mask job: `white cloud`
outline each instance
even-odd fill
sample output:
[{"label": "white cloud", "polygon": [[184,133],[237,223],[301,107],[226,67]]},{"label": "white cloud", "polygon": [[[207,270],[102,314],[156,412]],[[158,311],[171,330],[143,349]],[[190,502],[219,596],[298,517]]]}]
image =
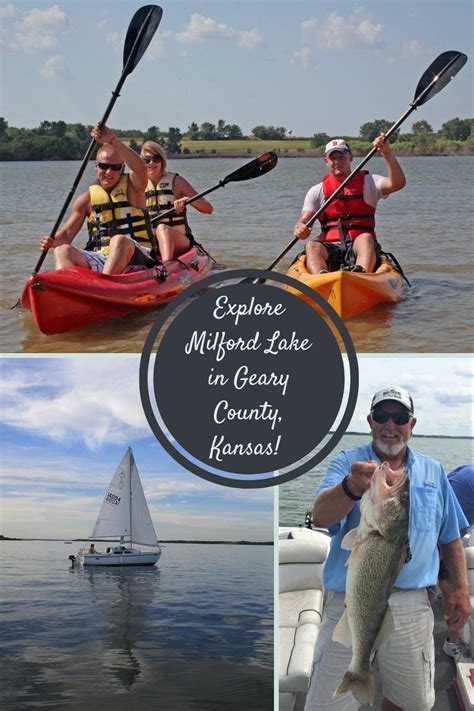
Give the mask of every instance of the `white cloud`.
[{"label": "white cloud", "polygon": [[306,44],[310,39],[316,42],[318,48],[325,51],[338,50],[344,50],[350,48],[377,48],[381,47],[383,25],[374,23],[370,16],[362,9],[358,9],[351,16],[345,17],[334,11],[321,21],[314,17],[309,18],[300,24],[303,40]]},{"label": "white cloud", "polygon": [[58,5],[54,5],[46,10],[33,9],[24,13],[22,19],[16,23],[16,41],[20,48],[26,51],[48,51],[53,50],[58,47],[61,35],[68,31],[71,25],[69,20],[63,10]]},{"label": "white cloud", "polygon": [[[163,39],[165,35],[162,33],[159,35],[155,35],[146,51],[145,58],[148,61],[152,61],[156,59],[161,58],[165,53],[165,45]],[[167,37],[170,33],[166,33]]]},{"label": "white cloud", "polygon": [[235,31],[229,26],[224,23],[219,23],[215,20],[209,17],[205,17],[197,13],[193,13],[186,29],[182,32],[176,34],[177,39],[182,42],[203,42],[209,39],[226,39],[235,37]]},{"label": "white cloud", "polygon": [[472,398],[472,369],[468,358],[451,357],[447,358],[433,356],[429,358],[418,356],[409,357],[399,356],[395,357],[381,356],[376,358],[359,356],[360,382],[359,395],[354,420],[364,424],[373,394],[378,390],[389,385],[399,385],[408,389],[413,398],[417,420],[416,434],[433,435],[464,436],[473,434]]},{"label": "white cloud", "polygon": [[252,49],[261,45],[262,41],[259,32],[255,29],[244,31],[237,30],[224,23],[220,23],[212,18],[201,15],[197,13],[193,13],[189,22],[184,31],[176,33],[176,39],[181,42],[188,43],[202,43],[209,40],[219,39],[223,40],[236,39],[239,46]]},{"label": "white cloud", "polygon": [[119,37],[118,32],[109,32],[106,37],[106,43],[112,47],[116,51],[122,51],[123,45],[123,37]]},{"label": "white cloud", "polygon": [[307,47],[303,47],[300,51],[296,51],[291,55],[290,59],[290,63],[295,64],[301,64],[305,68],[309,68],[311,61],[311,50]]},{"label": "white cloud", "polygon": [[255,29],[248,31],[238,32],[238,45],[244,48],[251,49],[258,48],[262,43],[262,39],[260,33]]},{"label": "white cloud", "polygon": [[11,380],[16,386],[10,385],[2,400],[3,421],[7,424],[61,442],[70,437],[74,440],[82,439],[88,448],[93,450],[110,437],[117,443],[127,443],[131,439],[148,435],[149,431],[139,399],[137,380],[139,374],[126,362],[94,363],[94,387],[88,387],[91,365],[87,359],[74,361],[69,366],[61,365],[67,373],[60,381],[62,386],[54,390],[47,388],[32,392],[38,385],[38,373],[22,370],[23,382],[19,382],[18,374],[13,373]]},{"label": "white cloud", "polygon": [[54,55],[47,60],[39,72],[43,77],[48,78],[62,77],[65,78],[69,76],[69,72],[66,64],[65,63],[64,58],[60,55]]},{"label": "white cloud", "polygon": [[7,3],[0,6],[0,16],[3,17],[12,17],[16,14],[16,10],[13,4],[11,3]]},{"label": "white cloud", "polygon": [[0,28],[0,47],[7,49],[11,49],[15,50],[18,49],[18,45],[13,41],[11,37],[11,33],[5,29]]},{"label": "white cloud", "polygon": [[425,55],[428,52],[418,40],[411,40],[403,43],[401,50],[401,55],[404,57],[416,57]]}]

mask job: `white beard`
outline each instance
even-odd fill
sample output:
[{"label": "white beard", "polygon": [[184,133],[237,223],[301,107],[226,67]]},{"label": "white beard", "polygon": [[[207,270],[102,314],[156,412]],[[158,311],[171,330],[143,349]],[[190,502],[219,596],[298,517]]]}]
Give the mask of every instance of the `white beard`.
[{"label": "white beard", "polygon": [[385,442],[381,441],[380,437],[374,438],[374,443],[376,447],[380,452],[386,456],[391,458],[395,457],[402,452],[405,447],[407,443],[402,439],[390,445]]}]

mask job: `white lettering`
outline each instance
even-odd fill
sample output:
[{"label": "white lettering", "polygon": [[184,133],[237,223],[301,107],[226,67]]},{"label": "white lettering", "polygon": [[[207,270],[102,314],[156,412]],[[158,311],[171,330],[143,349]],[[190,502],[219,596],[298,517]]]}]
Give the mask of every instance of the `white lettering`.
[{"label": "white lettering", "polygon": [[282,388],[282,395],[285,396],[290,374],[280,374],[278,375],[273,372],[269,374],[263,373],[259,375],[254,373],[249,375],[249,369],[246,365],[242,365],[235,373],[234,378],[234,386],[237,390],[241,390],[248,385],[251,386],[277,386]]}]

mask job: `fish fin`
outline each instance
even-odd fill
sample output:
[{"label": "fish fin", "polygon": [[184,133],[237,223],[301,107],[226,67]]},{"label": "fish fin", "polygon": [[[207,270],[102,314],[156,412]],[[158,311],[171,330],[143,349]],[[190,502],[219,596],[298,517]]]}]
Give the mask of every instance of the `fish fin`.
[{"label": "fish fin", "polygon": [[348,621],[347,611],[344,611],[335,628],[332,636],[332,640],[340,643],[348,647],[352,647],[352,637]]},{"label": "fish fin", "polygon": [[363,673],[355,673],[348,670],[345,674],[341,682],[333,694],[333,699],[339,694],[350,691],[360,704],[368,704],[372,705],[374,701],[374,677],[372,672],[370,671]]},{"label": "fish fin", "polygon": [[390,637],[394,630],[394,622],[390,607],[387,607],[385,615],[378,633],[372,648],[375,651]]},{"label": "fish fin", "polygon": [[357,541],[358,536],[358,532],[357,527],[349,531],[343,538],[341,542],[341,548],[345,550],[351,550],[355,545]]}]

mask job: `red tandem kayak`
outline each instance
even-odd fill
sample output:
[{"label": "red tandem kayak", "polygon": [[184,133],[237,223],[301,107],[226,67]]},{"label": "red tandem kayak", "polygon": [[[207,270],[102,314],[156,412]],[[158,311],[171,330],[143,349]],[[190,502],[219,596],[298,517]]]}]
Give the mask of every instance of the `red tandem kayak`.
[{"label": "red tandem kayak", "polygon": [[164,305],[170,301],[187,286],[204,277],[212,270],[211,258],[197,245],[166,266],[166,270],[159,266],[150,269],[118,275],[106,275],[79,267],[68,267],[54,271],[33,274],[26,282],[20,299],[23,307],[32,311],[34,319],[40,331],[47,335],[61,333],[112,318],[120,317],[137,310]]}]

